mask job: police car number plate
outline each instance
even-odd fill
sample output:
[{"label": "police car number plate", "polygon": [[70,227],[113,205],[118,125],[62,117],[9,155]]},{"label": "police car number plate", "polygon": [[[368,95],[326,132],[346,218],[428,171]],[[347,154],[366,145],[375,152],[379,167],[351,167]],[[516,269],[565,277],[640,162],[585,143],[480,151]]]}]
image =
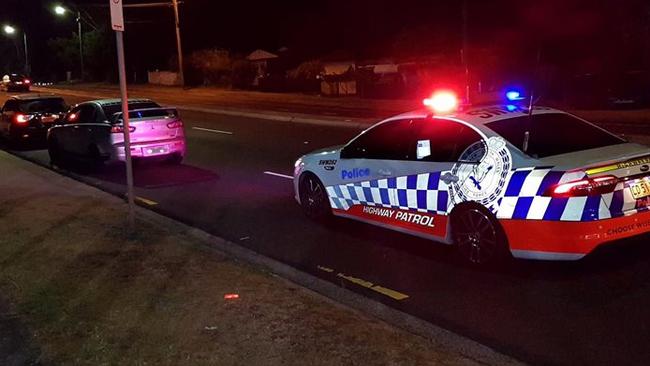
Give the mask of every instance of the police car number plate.
[{"label": "police car number plate", "polygon": [[632,194],[634,199],[638,199],[650,196],[650,184],[647,180],[642,180],[638,182],[631,185],[630,188]]}]

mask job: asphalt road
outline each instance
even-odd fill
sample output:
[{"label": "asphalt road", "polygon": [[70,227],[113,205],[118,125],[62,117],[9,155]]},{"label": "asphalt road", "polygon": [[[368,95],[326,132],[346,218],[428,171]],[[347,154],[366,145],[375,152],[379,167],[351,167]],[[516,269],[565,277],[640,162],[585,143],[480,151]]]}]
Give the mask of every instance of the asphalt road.
[{"label": "asphalt road", "polygon": [[[357,133],[355,129],[293,124],[182,111],[186,127],[189,154],[184,164],[178,167],[147,163],[135,167],[136,192],[142,203],[175,218],[429,321],[532,364],[584,365],[625,365],[650,364],[650,265],[650,237],[637,238],[603,248],[579,262],[563,263],[516,261],[503,269],[488,271],[472,269],[460,264],[449,247],[363,224],[337,219],[326,225],[307,221],[294,201],[291,180],[264,172],[291,176],[296,157],[317,148],[343,143]],[[96,172],[68,166],[69,173],[87,182],[118,194],[125,192],[123,165],[113,165]],[[49,161],[46,151],[35,147],[13,153],[44,164]]]}]

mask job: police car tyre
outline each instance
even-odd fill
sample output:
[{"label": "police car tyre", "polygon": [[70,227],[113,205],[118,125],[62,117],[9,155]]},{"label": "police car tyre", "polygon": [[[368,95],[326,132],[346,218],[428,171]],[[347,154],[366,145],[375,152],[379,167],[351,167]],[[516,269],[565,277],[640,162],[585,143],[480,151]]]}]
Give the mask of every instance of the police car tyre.
[{"label": "police car tyre", "polygon": [[302,175],[299,182],[299,191],[301,207],[306,216],[315,220],[321,220],[331,216],[331,209],[328,196],[325,188],[317,176],[312,173],[307,172]]},{"label": "police car tyre", "polygon": [[510,254],[505,236],[502,229],[497,221],[492,214],[479,205],[473,204],[468,204],[457,208],[453,213],[451,217],[452,235],[454,243],[457,247],[458,253],[464,260],[471,264],[480,266],[494,264],[509,258]]}]

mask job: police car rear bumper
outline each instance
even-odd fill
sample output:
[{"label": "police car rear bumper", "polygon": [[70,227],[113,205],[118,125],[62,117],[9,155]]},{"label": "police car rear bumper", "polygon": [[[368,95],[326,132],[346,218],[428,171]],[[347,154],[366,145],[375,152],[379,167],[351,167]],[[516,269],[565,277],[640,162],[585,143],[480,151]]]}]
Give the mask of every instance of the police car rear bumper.
[{"label": "police car rear bumper", "polygon": [[616,218],[584,222],[564,221],[499,219],[508,239],[511,251],[514,257],[527,259],[548,260],[576,260],[580,259],[601,245],[613,241],[643,234],[650,232],[650,210]]}]

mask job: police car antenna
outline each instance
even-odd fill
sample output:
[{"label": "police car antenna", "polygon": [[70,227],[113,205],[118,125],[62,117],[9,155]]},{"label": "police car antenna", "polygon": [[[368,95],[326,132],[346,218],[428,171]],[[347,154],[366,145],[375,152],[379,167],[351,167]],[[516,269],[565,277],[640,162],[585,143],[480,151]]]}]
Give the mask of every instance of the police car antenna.
[{"label": "police car antenna", "polygon": [[[533,110],[535,102],[535,95],[534,91],[535,79],[537,72],[535,72],[533,76],[533,80],[532,85],[530,89],[530,93],[528,111],[528,120],[527,127],[528,127],[524,133],[524,137],[522,145],[522,149],[525,154],[528,150],[530,138],[530,133],[529,129],[532,125],[532,120]],[[537,52],[536,67],[536,71],[539,70],[539,66],[541,61],[541,44],[538,48]]]}]

